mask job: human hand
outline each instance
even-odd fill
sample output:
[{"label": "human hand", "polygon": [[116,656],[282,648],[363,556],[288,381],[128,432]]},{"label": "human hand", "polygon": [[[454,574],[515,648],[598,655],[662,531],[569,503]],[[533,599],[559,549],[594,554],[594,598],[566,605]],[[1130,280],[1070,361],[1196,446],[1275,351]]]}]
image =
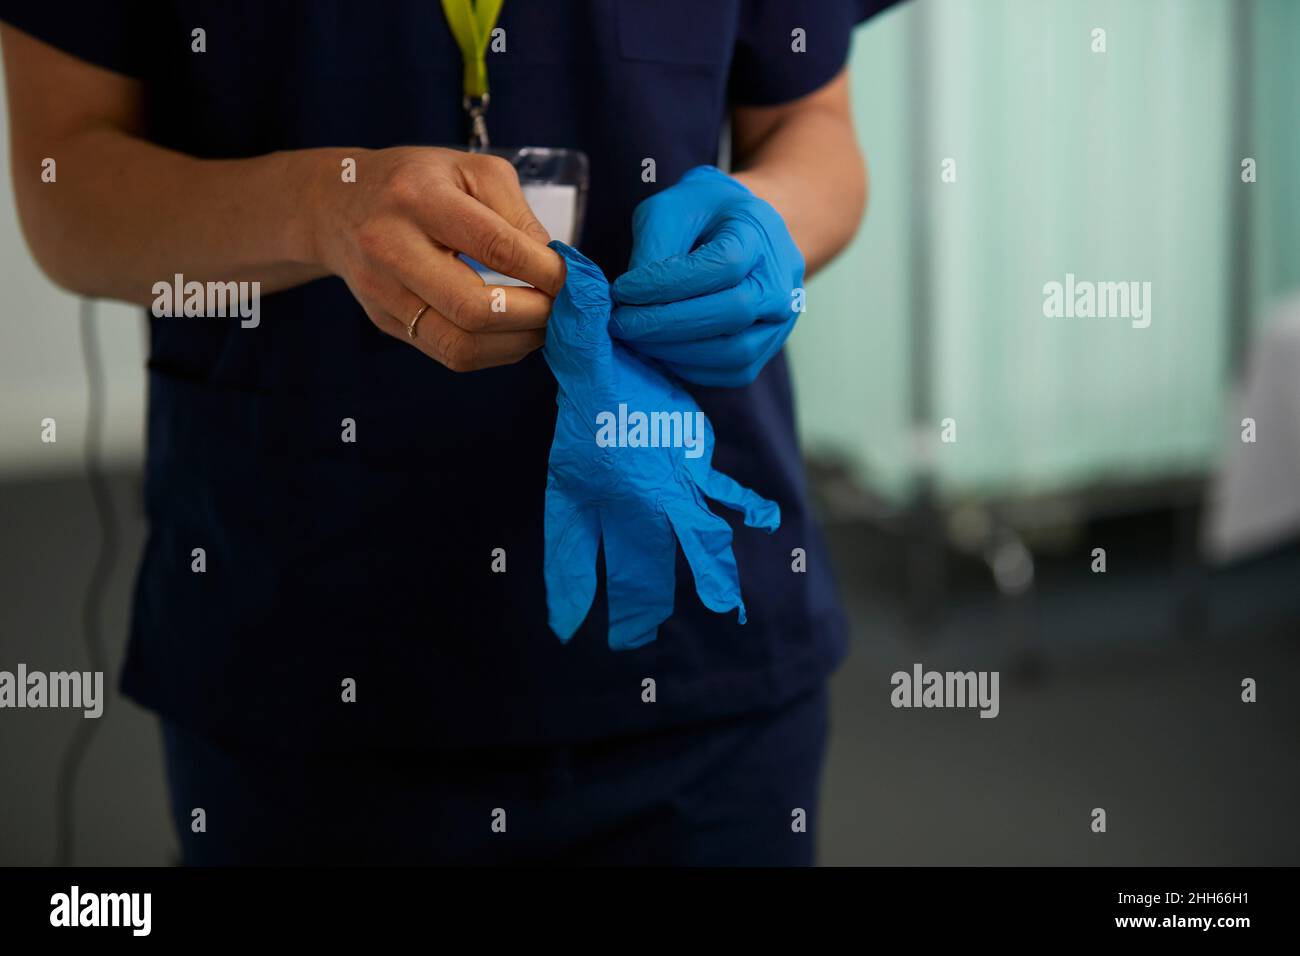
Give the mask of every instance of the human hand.
[{"label": "human hand", "polygon": [[[314,189],[313,235],[319,261],[333,273],[342,277],[373,323],[383,332],[410,342],[454,372],[514,363],[544,345],[547,316],[566,275],[563,259],[546,247],[549,237],[526,203],[513,165],[498,156],[431,147],[401,147],[368,152],[349,151],[358,155],[357,181],[349,184],[335,180]],[[525,281],[535,288],[486,286],[477,272],[457,256],[462,252],[502,274]],[[413,337],[407,333],[414,317],[426,303]]]},{"label": "human hand", "polygon": [[613,283],[614,310],[610,333],[644,356],[657,359],[678,376],[694,384],[738,387],[750,384],[788,338],[798,314],[791,295],[803,283],[804,259],[777,211],[739,182],[712,166],[698,166],[687,172],[677,184],[643,201],[634,213],[634,244],[629,270]]}]

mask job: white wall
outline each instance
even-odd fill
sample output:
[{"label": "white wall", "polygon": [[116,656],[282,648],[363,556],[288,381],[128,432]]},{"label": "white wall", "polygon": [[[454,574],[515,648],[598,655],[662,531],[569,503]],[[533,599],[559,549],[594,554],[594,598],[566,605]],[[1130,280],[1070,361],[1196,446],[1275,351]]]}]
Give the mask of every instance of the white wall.
[{"label": "white wall", "polygon": [[[81,469],[83,462],[83,444],[87,411],[87,388],[78,323],[79,299],[55,287],[38,269],[24,242],[13,202],[7,92],[0,106],[0,176],[6,185],[0,192],[0,478]],[[110,466],[128,466],[141,461],[143,442],[145,334],[142,308],[101,301],[94,306],[108,395],[103,451]],[[48,417],[56,420],[56,442],[43,444],[41,421]],[[19,172],[37,179],[39,168]],[[42,186],[57,189],[58,183]]]}]

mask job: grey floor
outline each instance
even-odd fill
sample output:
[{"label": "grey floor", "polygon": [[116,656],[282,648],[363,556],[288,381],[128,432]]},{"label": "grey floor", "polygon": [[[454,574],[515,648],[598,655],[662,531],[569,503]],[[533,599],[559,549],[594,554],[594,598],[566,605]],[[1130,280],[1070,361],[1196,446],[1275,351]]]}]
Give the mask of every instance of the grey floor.
[{"label": "grey floor", "polygon": [[[834,726],[825,779],[820,851],[824,864],[1300,864],[1300,696],[1300,611],[1293,599],[1295,565],[1264,565],[1217,584],[1205,612],[1213,622],[1196,641],[1169,625],[1169,580],[1157,572],[1114,576],[1100,592],[1087,578],[1054,584],[1031,611],[1032,667],[1010,633],[1005,608],[975,587],[954,594],[941,628],[928,644],[910,640],[899,600],[893,549],[859,529],[838,527],[831,537],[854,630],[851,656],[834,680]],[[0,485],[0,669],[24,661],[33,668],[59,670],[83,665],[80,600],[99,540],[86,483],[76,476]],[[76,805],[76,863],[156,866],[174,861],[156,727],[150,715],[121,699],[111,699],[82,772]],[[61,753],[79,718],[65,711],[0,711],[0,864],[45,864],[54,857],[54,791]],[[1000,669],[1001,716],[983,721],[970,711],[892,709],[889,675],[918,661],[932,669]],[[142,541],[136,478],[122,476],[112,482],[122,533],[122,556],[112,578],[103,618],[114,671],[121,654],[136,554]],[[1238,687],[1246,675],[1259,681],[1259,703],[1242,704]],[[1088,827],[1095,806],[1107,810],[1108,831],[1095,835]]]}]

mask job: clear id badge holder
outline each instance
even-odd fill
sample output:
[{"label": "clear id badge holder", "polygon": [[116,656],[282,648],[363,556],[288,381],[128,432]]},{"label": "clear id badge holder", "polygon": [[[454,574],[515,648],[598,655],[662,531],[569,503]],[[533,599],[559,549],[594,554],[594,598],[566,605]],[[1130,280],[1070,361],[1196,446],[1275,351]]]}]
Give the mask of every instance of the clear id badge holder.
[{"label": "clear id badge holder", "polygon": [[[575,247],[581,234],[589,180],[588,159],[582,151],[565,148],[543,147],[502,148],[492,147],[477,148],[470,146],[471,151],[490,153],[507,159],[516,169],[525,200],[550,236]],[[527,284],[519,280],[499,273],[463,254],[463,259],[478,271],[486,284],[518,286]]]}]

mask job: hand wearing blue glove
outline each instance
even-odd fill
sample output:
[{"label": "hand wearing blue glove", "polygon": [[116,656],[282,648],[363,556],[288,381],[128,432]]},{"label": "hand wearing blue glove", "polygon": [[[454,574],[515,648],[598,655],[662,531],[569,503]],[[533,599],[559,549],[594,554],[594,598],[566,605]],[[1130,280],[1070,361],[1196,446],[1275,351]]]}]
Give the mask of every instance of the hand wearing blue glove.
[{"label": "hand wearing blue glove", "polygon": [[746,620],[729,524],[708,509],[706,496],[743,513],[745,524],[771,532],[780,525],[779,507],[712,468],[713,432],[698,404],[666,375],[609,337],[611,301],[608,281],[596,265],[567,245],[555,240],[549,244],[567,260],[567,279],[552,308],[543,353],[559,384],[557,423],[549,460],[545,512],[545,577],[550,628],[567,642],[586,617],[595,596],[597,549],[603,538],[609,615],[609,644],[614,650],[640,647],[655,638],[659,624],[673,614],[677,541],[694,574],[696,591],[704,605],[717,613],[738,609],[741,624]]},{"label": "hand wearing blue glove", "polygon": [[786,341],[797,317],[793,292],[803,284],[805,261],[776,210],[738,181],[709,165],[690,169],[677,184],[641,202],[634,214],[634,243],[629,270],[613,283],[615,306],[610,332],[642,355],[659,360],[675,374],[694,384],[736,387],[750,384]]}]

